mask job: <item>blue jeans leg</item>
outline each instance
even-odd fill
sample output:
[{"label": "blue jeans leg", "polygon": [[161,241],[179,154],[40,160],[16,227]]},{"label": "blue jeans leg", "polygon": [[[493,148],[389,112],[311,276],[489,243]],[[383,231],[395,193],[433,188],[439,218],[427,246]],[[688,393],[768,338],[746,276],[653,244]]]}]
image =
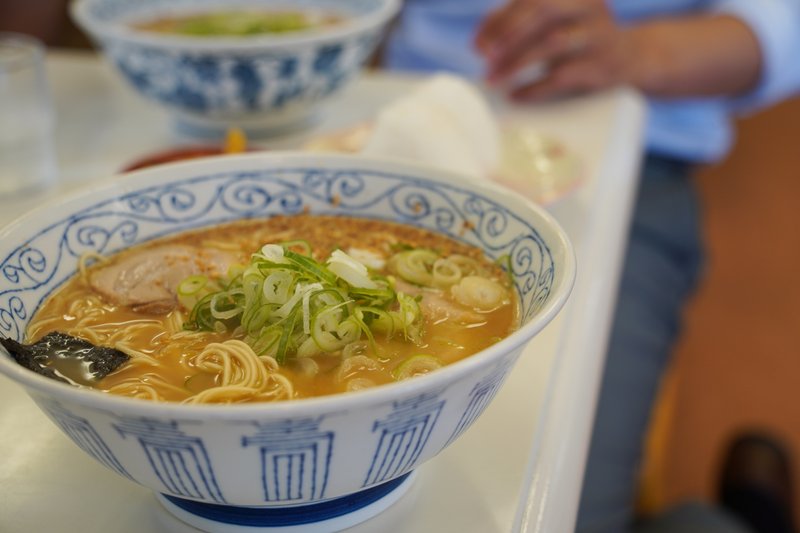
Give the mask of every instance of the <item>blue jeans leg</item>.
[{"label": "blue jeans leg", "polygon": [[615,317],[612,328],[585,475],[577,526],[579,532],[616,532],[631,529],[633,521],[634,494],[645,434],[654,398],[678,332],[683,305],[694,286],[700,270],[702,254],[698,205],[689,164],[650,156],[644,163],[621,280]]}]

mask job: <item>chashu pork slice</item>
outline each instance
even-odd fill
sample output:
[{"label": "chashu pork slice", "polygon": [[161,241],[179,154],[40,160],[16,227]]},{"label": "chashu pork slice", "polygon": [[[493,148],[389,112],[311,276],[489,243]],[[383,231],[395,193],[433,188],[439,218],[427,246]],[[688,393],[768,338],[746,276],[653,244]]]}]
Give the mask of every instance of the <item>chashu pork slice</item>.
[{"label": "chashu pork slice", "polygon": [[410,296],[421,296],[420,305],[424,317],[428,320],[435,323],[450,319],[466,325],[484,322],[485,318],[479,313],[457,302],[449,300],[444,296],[442,290],[433,289],[417,286],[402,280],[396,280],[395,289]]},{"label": "chashu pork slice", "polygon": [[90,275],[89,282],[92,288],[111,303],[149,312],[167,312],[177,306],[177,289],[180,283],[189,276],[201,274],[213,278],[224,276],[232,264],[238,260],[235,254],[221,250],[195,247],[186,245],[150,247],[140,251],[123,255],[107,265],[96,268]]}]

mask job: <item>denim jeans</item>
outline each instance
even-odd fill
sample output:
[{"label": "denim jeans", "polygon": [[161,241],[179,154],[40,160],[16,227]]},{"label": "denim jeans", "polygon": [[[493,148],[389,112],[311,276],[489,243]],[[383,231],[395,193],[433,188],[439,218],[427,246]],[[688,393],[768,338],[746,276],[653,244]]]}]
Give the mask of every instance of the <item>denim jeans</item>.
[{"label": "denim jeans", "polygon": [[684,303],[692,291],[701,272],[702,250],[698,201],[692,181],[692,166],[685,162],[652,156],[645,160],[639,185],[604,371],[579,510],[577,532],[618,532],[631,530],[637,477],[645,435],[654,399],[678,333]]}]

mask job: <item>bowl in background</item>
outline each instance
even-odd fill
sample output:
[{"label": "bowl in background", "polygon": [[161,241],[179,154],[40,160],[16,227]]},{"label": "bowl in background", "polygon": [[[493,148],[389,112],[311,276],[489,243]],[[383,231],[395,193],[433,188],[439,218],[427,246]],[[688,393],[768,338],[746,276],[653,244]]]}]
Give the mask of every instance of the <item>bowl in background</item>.
[{"label": "bowl in background", "polygon": [[161,236],[238,219],[305,212],[386,220],[418,226],[482,248],[491,259],[507,258],[519,297],[521,326],[516,332],[477,354],[423,376],[352,393],[271,403],[234,405],[197,405],[152,402],[73,387],[41,376],[21,367],[0,349],[0,370],[22,386],[50,419],[86,453],[121,476],[154,490],[166,508],[183,520],[202,529],[245,527],[318,527],[325,530],[340,529],[370,517],[395,501],[410,484],[412,471],[441,451],[466,431],[495,396],[527,342],[555,317],[569,296],[575,277],[575,256],[566,235],[550,215],[523,198],[489,186],[466,182],[457,175],[410,164],[342,155],[275,152],[234,155],[162,165],[134,172],[41,208],[0,231],[0,334],[21,341],[30,318],[48,295],[76,272],[78,259],[86,251],[108,254]]},{"label": "bowl in background", "polygon": [[[322,103],[354,79],[378,43],[386,25],[399,9],[399,0],[238,0],[76,0],[71,6],[71,16],[98,44],[104,54],[137,92],[168,110],[176,119],[179,130],[194,137],[220,138],[229,126],[241,127],[252,137],[279,133],[306,122]],[[250,10],[265,9],[315,10],[340,14],[343,20],[334,25],[295,32],[239,36],[211,37],[162,34],[135,28],[132,24],[182,14],[236,9]]]}]

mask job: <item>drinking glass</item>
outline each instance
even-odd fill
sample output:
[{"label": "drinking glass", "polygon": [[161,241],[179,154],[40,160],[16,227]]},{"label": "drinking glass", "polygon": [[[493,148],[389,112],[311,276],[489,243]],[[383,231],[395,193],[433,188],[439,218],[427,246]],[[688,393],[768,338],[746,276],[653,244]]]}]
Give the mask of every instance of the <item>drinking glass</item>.
[{"label": "drinking glass", "polygon": [[45,49],[42,43],[31,37],[14,33],[0,32],[0,198],[37,188],[43,188],[55,181],[57,172],[54,145],[54,113],[47,82],[44,63]]}]

